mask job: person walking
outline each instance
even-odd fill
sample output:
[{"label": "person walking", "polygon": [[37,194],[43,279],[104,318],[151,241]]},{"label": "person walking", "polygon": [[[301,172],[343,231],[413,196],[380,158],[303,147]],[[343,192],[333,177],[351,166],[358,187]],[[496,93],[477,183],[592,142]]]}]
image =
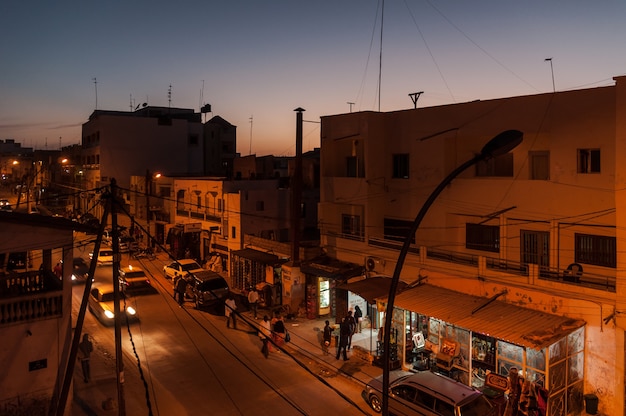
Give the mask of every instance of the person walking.
[{"label": "person walking", "polygon": [[266,315],[264,315],[263,319],[259,327],[259,336],[263,344],[262,348],[262,352],[266,359],[269,357],[269,346],[270,338],[272,335],[270,318]]},{"label": "person walking", "polygon": [[356,332],[361,333],[362,329],[362,320],[363,314],[359,306],[357,304],[355,307],[354,318],[356,322]]},{"label": "person walking", "polygon": [[236,315],[236,311],[237,307],[236,302],[232,294],[230,292],[225,303],[225,315],[227,319],[227,327],[230,328],[231,321],[232,319],[233,329],[237,329]]},{"label": "person walking", "polygon": [[90,355],[93,350],[93,345],[89,338],[89,334],[83,334],[83,340],[79,343],[78,350],[78,355],[81,362],[82,371],[85,383],[88,383],[90,380]]},{"label": "person walking", "polygon": [[340,325],[339,337],[339,341],[337,350],[336,359],[339,359],[342,354],[343,356],[343,360],[346,361],[348,360],[347,354],[347,350],[349,339],[351,333],[350,322],[348,318],[349,317],[345,317]]},{"label": "person walking", "polygon": [[330,325],[329,321],[327,319],[325,322],[325,327],[323,328],[322,343],[322,349],[324,354],[327,355],[329,354],[329,348],[331,344],[332,336],[334,330]]},{"label": "person walking", "polygon": [[283,346],[285,342],[286,330],[282,317],[278,312],[274,318],[272,327],[275,345],[279,348]]},{"label": "person walking", "polygon": [[187,286],[187,282],[186,279],[182,276],[178,276],[178,279],[175,284],[175,296],[177,293],[178,299],[178,303],[181,308],[183,307],[185,299],[185,294]]},{"label": "person walking", "polygon": [[347,349],[350,350],[351,348],[352,337],[355,332],[356,328],[356,322],[351,310],[350,310],[344,320],[347,320],[350,333],[348,338]]},{"label": "person walking", "polygon": [[254,319],[257,319],[257,306],[259,298],[259,294],[254,286],[252,286],[248,294],[248,299],[249,305],[252,311]]}]

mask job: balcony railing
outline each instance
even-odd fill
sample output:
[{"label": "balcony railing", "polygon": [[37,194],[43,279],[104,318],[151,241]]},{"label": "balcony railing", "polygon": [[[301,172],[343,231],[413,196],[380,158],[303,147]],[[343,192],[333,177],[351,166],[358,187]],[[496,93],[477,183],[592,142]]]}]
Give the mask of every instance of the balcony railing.
[{"label": "balcony railing", "polygon": [[51,271],[32,271],[19,273],[11,272],[0,277],[0,325],[35,319],[58,317],[62,316],[62,282]]}]

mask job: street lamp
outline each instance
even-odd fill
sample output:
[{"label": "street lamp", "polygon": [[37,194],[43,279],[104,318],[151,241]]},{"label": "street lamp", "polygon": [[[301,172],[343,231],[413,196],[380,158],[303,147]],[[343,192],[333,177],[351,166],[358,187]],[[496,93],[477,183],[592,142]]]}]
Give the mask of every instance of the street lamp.
[{"label": "street lamp", "polygon": [[477,163],[491,159],[509,152],[519,145],[523,139],[523,132],[516,130],[507,130],[492,138],[482,149],[480,153],[455,169],[438,185],[425,202],[416,217],[406,237],[397,260],[390,286],[389,294],[386,307],[383,337],[383,354],[382,415],[388,415],[389,395],[390,345],[391,327],[395,297],[402,268],[412,240],[411,236],[415,235],[421,222],[434,201],[448,184],[461,173]]}]

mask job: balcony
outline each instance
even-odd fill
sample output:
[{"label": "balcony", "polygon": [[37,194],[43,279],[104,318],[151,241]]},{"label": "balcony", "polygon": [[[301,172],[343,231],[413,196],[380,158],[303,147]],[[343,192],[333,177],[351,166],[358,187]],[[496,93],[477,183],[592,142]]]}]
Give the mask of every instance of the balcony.
[{"label": "balcony", "polygon": [[18,322],[61,317],[63,300],[62,287],[62,282],[49,271],[32,271],[20,273],[11,273],[0,276],[0,325],[12,324]]}]

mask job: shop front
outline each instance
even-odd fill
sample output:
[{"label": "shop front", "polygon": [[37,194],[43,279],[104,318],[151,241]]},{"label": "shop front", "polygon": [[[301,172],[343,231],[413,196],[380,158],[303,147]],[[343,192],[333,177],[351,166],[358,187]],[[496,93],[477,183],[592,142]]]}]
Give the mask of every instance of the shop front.
[{"label": "shop front", "polygon": [[306,315],[308,319],[314,319],[325,316],[330,317],[343,318],[349,309],[347,293],[344,291],[340,293],[336,290],[337,286],[351,277],[357,276],[363,274],[363,267],[355,264],[343,262],[326,256],[323,256],[301,263],[301,271],[306,277],[305,297],[306,311]]},{"label": "shop front", "polygon": [[[481,390],[495,391],[486,382],[498,374],[497,384],[517,371],[522,380],[520,390],[537,402],[539,416],[561,416],[578,413],[583,410],[584,346],[584,321],[545,313],[513,305],[494,299],[481,298],[426,284],[397,294],[394,307],[393,331],[404,335],[398,337],[398,354],[405,368],[413,370],[428,370],[440,373]],[[504,386],[500,393],[510,386]]]},{"label": "shop front", "polygon": [[281,266],[287,261],[273,254],[249,248],[233,251],[232,250],[230,258],[231,262],[230,266],[231,274],[231,289],[236,293],[247,295],[248,290],[254,285],[257,289],[261,297],[260,302],[265,307],[271,307],[282,303],[281,292]]}]

